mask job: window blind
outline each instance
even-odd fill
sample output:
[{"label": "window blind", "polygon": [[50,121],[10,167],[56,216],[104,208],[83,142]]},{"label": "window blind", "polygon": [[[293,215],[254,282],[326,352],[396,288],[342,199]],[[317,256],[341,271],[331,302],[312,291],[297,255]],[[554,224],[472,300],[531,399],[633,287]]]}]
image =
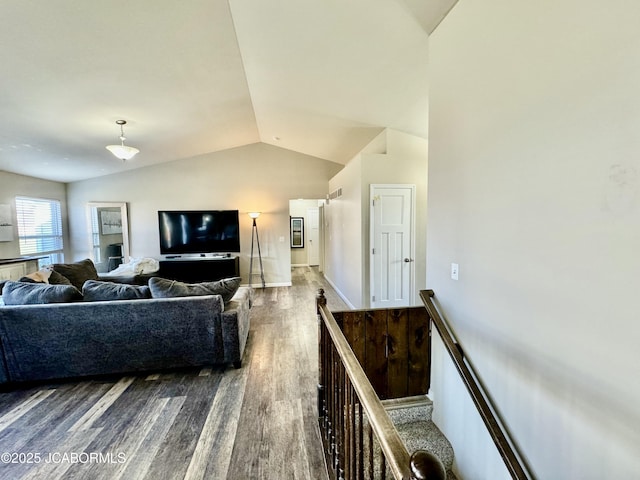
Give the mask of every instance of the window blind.
[{"label": "window blind", "polygon": [[46,199],[23,197],[16,197],[16,206],[18,225],[20,255],[49,255],[51,263],[62,261],[63,249],[63,238],[61,208],[59,201]]}]

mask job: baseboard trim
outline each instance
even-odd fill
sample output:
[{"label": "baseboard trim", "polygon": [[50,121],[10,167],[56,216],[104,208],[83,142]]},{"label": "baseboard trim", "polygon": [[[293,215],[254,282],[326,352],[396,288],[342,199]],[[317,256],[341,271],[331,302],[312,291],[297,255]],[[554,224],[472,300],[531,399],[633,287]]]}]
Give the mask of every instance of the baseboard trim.
[{"label": "baseboard trim", "polygon": [[[277,283],[266,283],[264,288],[281,287],[290,287],[292,286],[292,282],[279,282],[281,283],[275,282]],[[262,288],[260,282],[255,282],[251,285],[253,289],[258,289]],[[244,284],[241,286],[249,286],[248,284]]]},{"label": "baseboard trim", "polygon": [[292,286],[292,282],[288,281],[290,282],[272,283],[268,283],[267,282],[266,287],[290,287]]}]

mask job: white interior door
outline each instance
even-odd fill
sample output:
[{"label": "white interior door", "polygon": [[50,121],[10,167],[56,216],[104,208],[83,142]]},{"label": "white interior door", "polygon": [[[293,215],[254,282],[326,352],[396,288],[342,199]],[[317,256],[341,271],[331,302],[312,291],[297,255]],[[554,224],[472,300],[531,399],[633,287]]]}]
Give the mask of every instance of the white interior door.
[{"label": "white interior door", "polygon": [[371,247],[370,276],[371,306],[376,308],[381,307],[391,307],[408,306],[414,304],[414,294],[413,289],[415,272],[414,263],[414,237],[415,185],[370,185],[371,206],[370,239]]},{"label": "white interior door", "polygon": [[317,266],[320,262],[320,246],[319,223],[319,208],[309,208],[307,211],[307,225],[305,234],[307,238],[306,244],[307,250],[308,264],[311,266]]}]

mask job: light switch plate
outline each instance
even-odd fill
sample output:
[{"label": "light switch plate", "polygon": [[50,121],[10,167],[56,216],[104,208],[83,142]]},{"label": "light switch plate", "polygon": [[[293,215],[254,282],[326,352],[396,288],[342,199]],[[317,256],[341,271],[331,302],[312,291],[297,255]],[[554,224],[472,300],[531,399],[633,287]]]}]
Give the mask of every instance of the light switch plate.
[{"label": "light switch plate", "polygon": [[458,280],[459,276],[459,265],[456,263],[452,263],[451,266],[451,279],[456,280]]}]

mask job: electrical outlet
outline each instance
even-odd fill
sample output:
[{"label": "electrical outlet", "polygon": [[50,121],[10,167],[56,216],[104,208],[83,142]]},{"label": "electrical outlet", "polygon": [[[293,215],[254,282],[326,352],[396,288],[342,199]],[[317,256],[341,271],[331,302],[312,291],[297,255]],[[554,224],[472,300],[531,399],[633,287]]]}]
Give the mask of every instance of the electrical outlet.
[{"label": "electrical outlet", "polygon": [[456,280],[458,280],[459,276],[459,265],[456,263],[452,263],[451,266],[451,279]]}]

